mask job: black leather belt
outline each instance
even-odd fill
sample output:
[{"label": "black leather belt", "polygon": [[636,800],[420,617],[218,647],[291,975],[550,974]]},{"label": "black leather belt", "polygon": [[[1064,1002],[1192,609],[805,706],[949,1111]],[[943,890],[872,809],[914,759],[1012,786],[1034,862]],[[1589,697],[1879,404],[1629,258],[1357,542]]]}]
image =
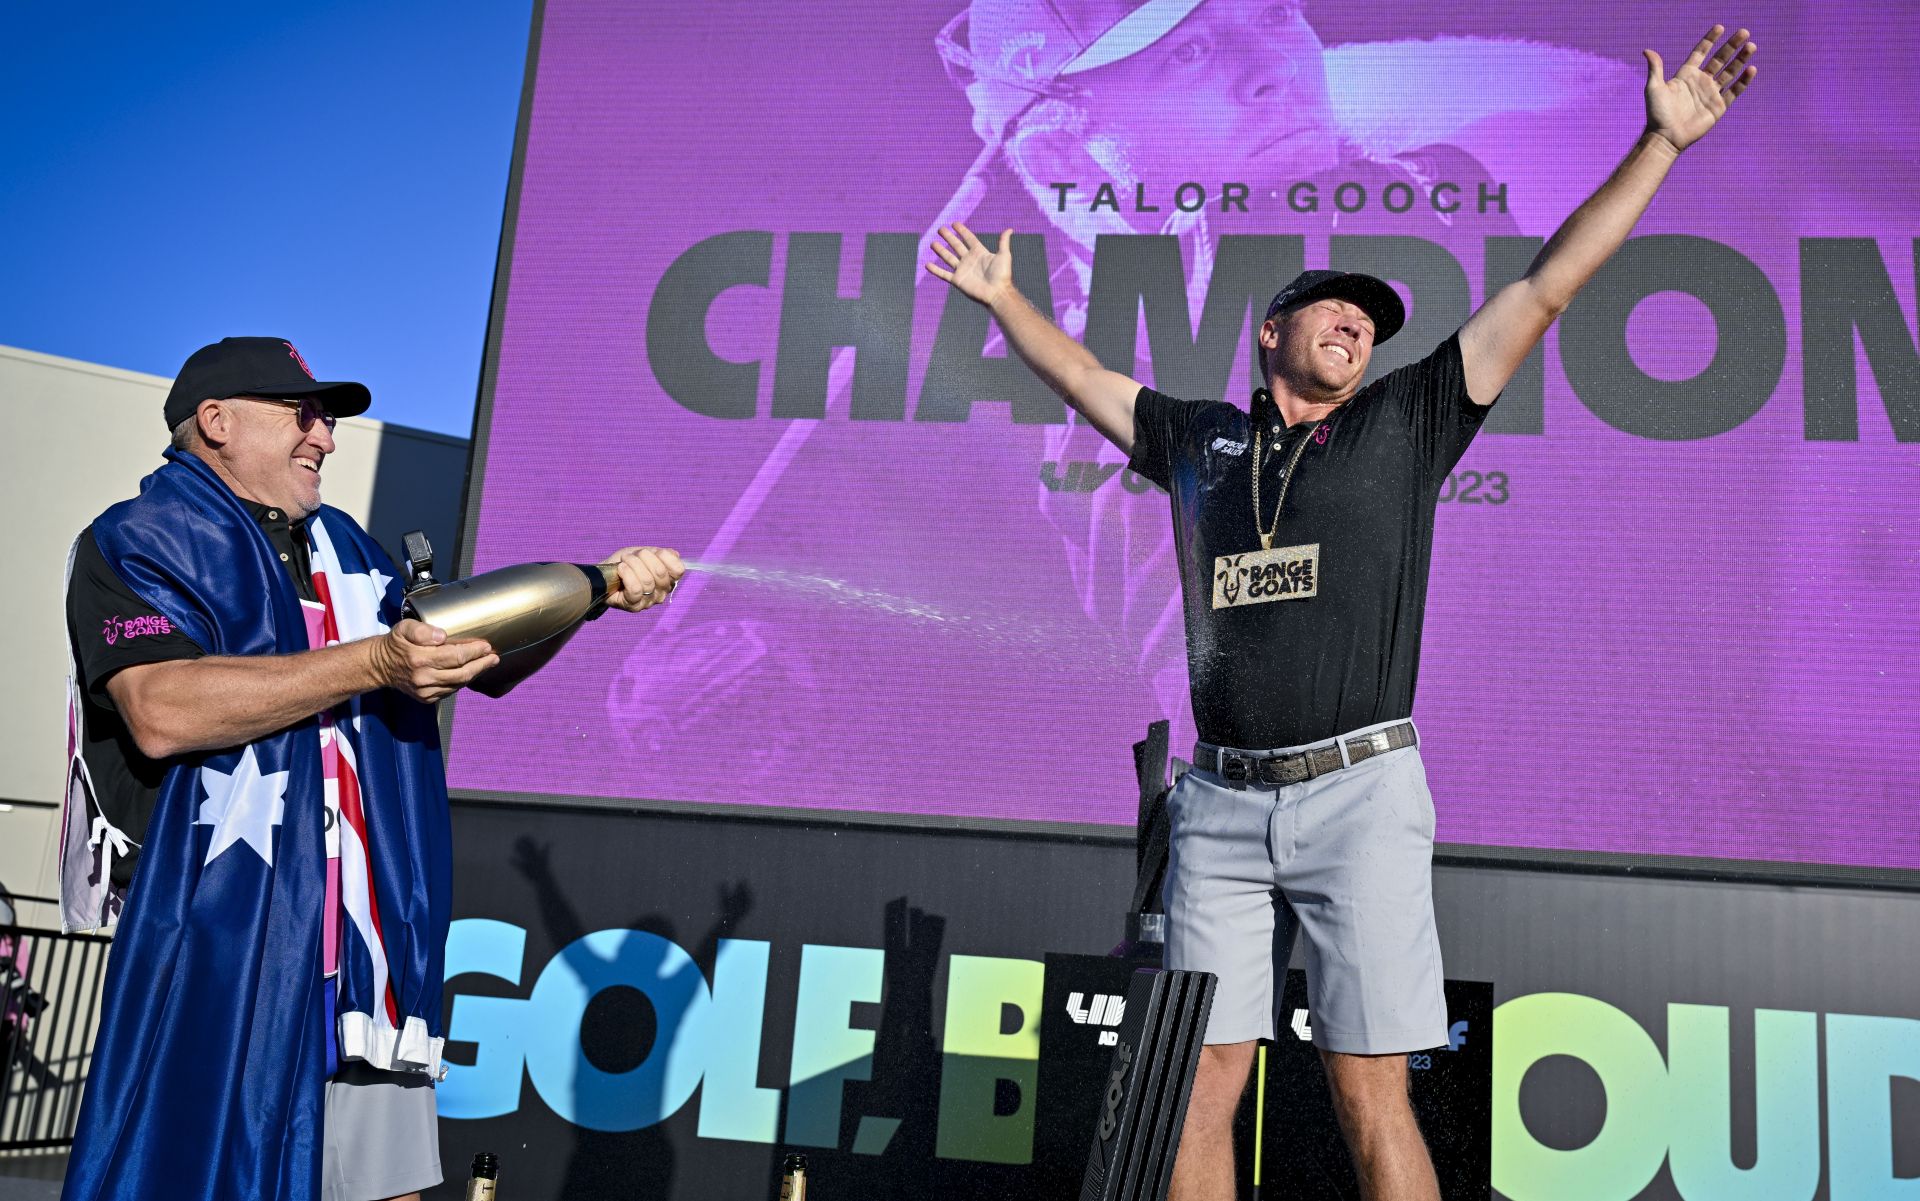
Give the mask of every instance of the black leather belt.
[{"label": "black leather belt", "polygon": [[[1227,782],[1238,784],[1289,785],[1316,778],[1380,754],[1418,744],[1414,723],[1406,721],[1364,734],[1341,736],[1333,745],[1300,752],[1272,755],[1249,753],[1202,742],[1196,744],[1195,766],[1218,773]],[[1347,749],[1343,759],[1341,745]]]}]

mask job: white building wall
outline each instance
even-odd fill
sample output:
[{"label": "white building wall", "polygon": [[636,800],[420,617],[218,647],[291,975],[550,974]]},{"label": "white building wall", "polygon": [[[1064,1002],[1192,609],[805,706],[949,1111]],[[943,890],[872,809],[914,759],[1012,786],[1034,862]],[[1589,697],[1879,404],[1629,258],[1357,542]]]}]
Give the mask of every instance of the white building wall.
[{"label": "white building wall", "polygon": [[[64,769],[67,654],[63,604],[66,555],[75,535],[107,506],[137,493],[139,480],[158,466],[167,442],[162,410],[169,379],[0,346],[0,598],[0,827],[0,882],[16,895],[54,896],[53,841]],[[436,548],[436,571],[450,576],[467,460],[467,441],[361,417],[341,421],[335,435],[338,449],[327,465],[323,498],[360,520],[395,557],[401,531],[426,529]],[[57,915],[29,904],[20,915],[28,924],[45,925]]]}]

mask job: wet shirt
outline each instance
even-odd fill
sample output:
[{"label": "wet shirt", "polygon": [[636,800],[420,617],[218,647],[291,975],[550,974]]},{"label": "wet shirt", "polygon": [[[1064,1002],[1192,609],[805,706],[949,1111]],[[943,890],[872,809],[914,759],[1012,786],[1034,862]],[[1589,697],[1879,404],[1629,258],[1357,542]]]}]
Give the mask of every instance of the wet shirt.
[{"label": "wet shirt", "polygon": [[[1218,745],[1254,749],[1294,746],[1412,714],[1437,495],[1489,411],[1468,398],[1457,333],[1426,357],[1370,384],[1328,418],[1287,428],[1270,400],[1252,414],[1226,402],[1178,400],[1143,387],[1136,400],[1132,469],[1170,492],[1186,625],[1192,704],[1199,736]],[[1272,551],[1263,554],[1253,506],[1254,425],[1262,428],[1260,527],[1273,529]]]},{"label": "wet shirt", "polygon": [[[83,756],[103,813],[135,843],[141,841],[170,761],[150,759],[140,752],[105,686],[115,673],[134,665],[204,657],[206,651],[124,584],[99,551],[90,527],[78,537],[66,600],[68,632],[78,669],[85,736]],[[304,520],[290,518],[286,512],[246,500],[247,507],[259,521],[303,600],[318,601],[309,574],[309,543]],[[138,849],[113,860],[113,882],[123,886],[131,881]]]}]

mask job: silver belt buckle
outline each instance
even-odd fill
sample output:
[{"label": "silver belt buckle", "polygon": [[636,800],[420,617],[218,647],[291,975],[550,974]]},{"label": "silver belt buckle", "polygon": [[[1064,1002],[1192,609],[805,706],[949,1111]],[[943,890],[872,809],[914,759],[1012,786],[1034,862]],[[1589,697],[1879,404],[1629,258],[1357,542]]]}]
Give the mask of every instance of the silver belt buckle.
[{"label": "silver belt buckle", "polygon": [[[1358,762],[1386,752],[1390,749],[1390,742],[1386,730],[1378,730],[1362,736],[1350,737],[1344,740],[1348,749],[1348,762]],[[1364,755],[1354,755],[1355,747],[1363,747],[1368,752]]]}]

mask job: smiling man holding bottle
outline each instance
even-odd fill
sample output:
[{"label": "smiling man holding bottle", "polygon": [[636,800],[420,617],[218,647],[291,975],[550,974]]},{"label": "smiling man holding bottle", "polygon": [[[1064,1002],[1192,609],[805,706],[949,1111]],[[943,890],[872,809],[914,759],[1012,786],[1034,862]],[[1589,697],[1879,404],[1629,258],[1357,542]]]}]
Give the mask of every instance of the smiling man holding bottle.
[{"label": "smiling man holding bottle", "polygon": [[[353,1201],[411,1195],[441,1181],[433,1084],[440,1071],[443,956],[450,908],[450,827],[434,703],[499,665],[493,646],[402,617],[401,573],[353,519],[319,501],[335,423],[370,406],[364,385],[316,380],[289,341],[230,337],[189,357],[164,404],[172,446],[137,498],[110,507],[77,538],[69,560],[70,760],[62,852],[63,923],[71,930],[120,923],[108,968],[103,1016],[63,1192],[71,1201],[158,1196]],[[636,612],[665,601],[685,569],[674,551],[634,546],[613,554],[605,605]]]}]

